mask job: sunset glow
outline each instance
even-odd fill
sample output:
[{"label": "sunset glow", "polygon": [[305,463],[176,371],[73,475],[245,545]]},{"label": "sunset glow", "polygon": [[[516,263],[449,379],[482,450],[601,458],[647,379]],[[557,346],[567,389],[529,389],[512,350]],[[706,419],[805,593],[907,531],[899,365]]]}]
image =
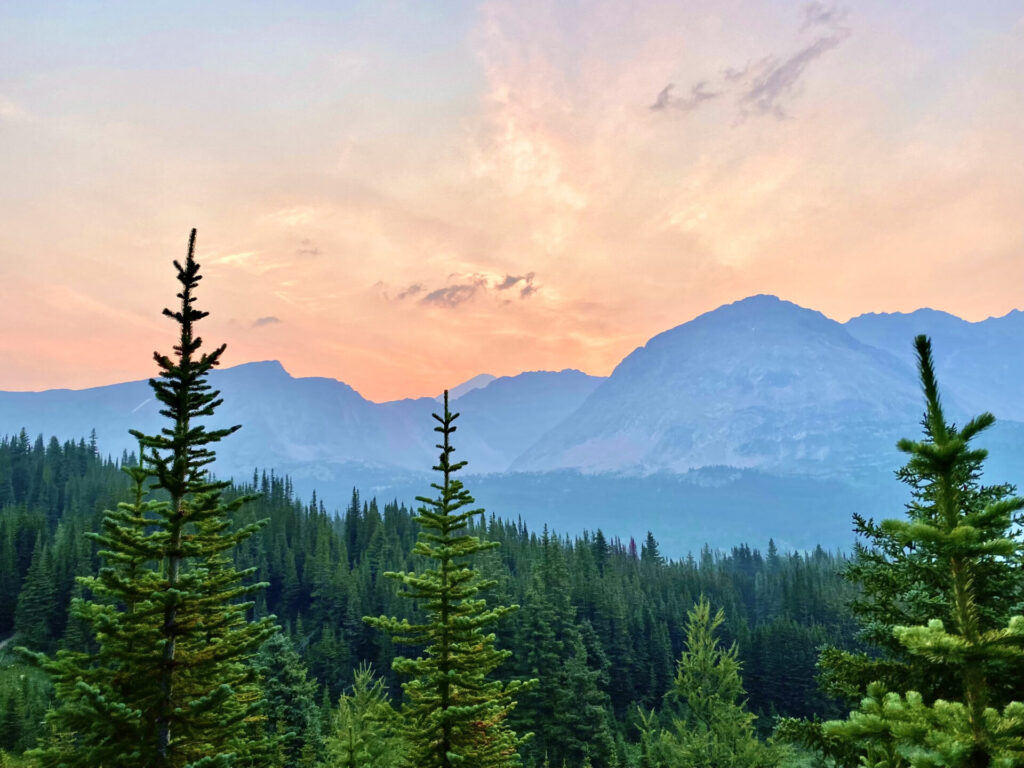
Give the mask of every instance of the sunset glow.
[{"label": "sunset glow", "polygon": [[278,358],[292,375],[338,377],[374,401],[435,394],[476,374],[573,367],[601,376],[649,337],[724,303],[768,292],[841,320],[868,311],[908,311],[927,305],[974,321],[1024,307],[1024,15],[1018,3],[860,2],[856,4],[670,1],[425,3],[384,1],[290,7],[284,3],[107,4],[20,3],[0,6],[0,323],[0,389],[80,388],[152,375],[151,351],[169,348],[174,330],[158,310],[174,300],[173,259],[183,257],[190,227],[197,227],[206,340],[228,342],[227,364]]}]

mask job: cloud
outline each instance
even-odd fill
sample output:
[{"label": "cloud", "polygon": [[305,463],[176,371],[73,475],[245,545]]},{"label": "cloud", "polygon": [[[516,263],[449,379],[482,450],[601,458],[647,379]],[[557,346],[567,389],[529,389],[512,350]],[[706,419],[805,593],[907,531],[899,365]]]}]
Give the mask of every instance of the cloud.
[{"label": "cloud", "polygon": [[252,327],[256,328],[274,324],[278,324],[282,322],[277,316],[265,316],[257,319],[252,323]]},{"label": "cloud", "polygon": [[788,56],[769,55],[747,63],[741,68],[727,67],[722,71],[718,90],[707,90],[707,80],[696,81],[687,97],[672,96],[674,84],[670,83],[661,89],[649,110],[662,112],[672,109],[689,113],[710,100],[729,93],[734,97],[738,110],[738,120],[742,121],[751,115],[771,115],[781,120],[787,117],[785,100],[798,92],[800,82],[808,66],[827,52],[835,48],[850,35],[851,30],[843,24],[847,15],[847,9],[836,5],[828,5],[817,0],[804,6],[801,33],[811,30],[823,30],[816,38]]},{"label": "cloud", "polygon": [[318,210],[312,206],[304,205],[298,205],[280,209],[271,213],[270,218],[291,227],[310,223],[314,217],[318,214]]},{"label": "cloud", "polygon": [[301,241],[300,245],[296,250],[296,255],[303,257],[315,257],[320,255],[321,251],[310,239],[306,238]]},{"label": "cloud", "polygon": [[424,286],[420,283],[415,283],[410,285],[399,293],[396,298],[402,300],[408,297],[414,296],[420,293],[424,290]]},{"label": "cloud", "polygon": [[523,275],[506,275],[502,282],[499,283],[494,286],[496,290],[501,291],[507,290],[524,281],[528,286],[532,285],[535,273],[530,272]]},{"label": "cloud", "polygon": [[794,92],[807,66],[826,52],[838,46],[849,34],[849,30],[840,30],[834,33],[820,37],[796,53],[781,61],[772,58],[750,79],[745,90],[740,94],[741,116],[745,116],[748,110],[761,114],[770,114],[780,119],[787,117],[781,100]]},{"label": "cloud", "polygon": [[482,278],[472,282],[462,283],[451,285],[431,291],[420,300],[421,304],[453,308],[470,300],[475,297],[482,287],[486,286],[486,281]]},{"label": "cloud", "polygon": [[820,25],[834,28],[846,18],[847,10],[837,5],[829,5],[815,0],[804,7],[804,20],[801,28],[801,32]]},{"label": "cloud", "polygon": [[675,86],[672,82],[665,86],[659,93],[654,103],[648,109],[655,111],[665,110],[670,108],[685,112],[693,111],[705,102],[713,99],[722,95],[722,91],[706,91],[706,81],[699,81],[691,87],[690,95],[686,97],[673,97],[671,93]]},{"label": "cloud", "polygon": [[528,272],[520,275],[505,274],[500,280],[497,276],[477,273],[467,274],[454,273],[448,276],[449,281],[456,281],[446,286],[430,289],[422,283],[413,283],[399,292],[394,298],[398,301],[419,296],[418,304],[454,308],[479,296],[489,294],[494,295],[515,288],[519,289],[520,298],[524,299],[535,293],[539,288],[534,284],[535,272]]},{"label": "cloud", "polygon": [[0,121],[22,122],[30,120],[30,115],[26,109],[21,105],[0,95]]}]

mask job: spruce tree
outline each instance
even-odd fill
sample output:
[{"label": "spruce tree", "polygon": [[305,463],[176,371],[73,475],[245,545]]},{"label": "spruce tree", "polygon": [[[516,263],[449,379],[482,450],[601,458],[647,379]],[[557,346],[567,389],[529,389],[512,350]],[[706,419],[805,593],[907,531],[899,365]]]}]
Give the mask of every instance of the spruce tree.
[{"label": "spruce tree", "polygon": [[62,650],[54,660],[37,654],[33,658],[50,674],[60,703],[48,717],[55,738],[35,753],[45,767],[220,768],[257,761],[258,746],[246,741],[246,726],[258,717],[260,694],[254,670],[245,662],[274,630],[270,618],[248,623],[249,596],[265,585],[245,583],[254,570],[235,570],[229,557],[234,547],[260,529],[261,523],[232,529],[232,517],[251,497],[224,498],[229,483],[215,480],[208,470],[215,457],[212,445],[239,428],[208,430],[201,420],[211,417],[221,400],[206,381],[209,371],[220,362],[225,346],[200,354],[202,343],[193,326],[208,314],[194,308],[194,292],[201,278],[194,256],[195,234],[192,230],[184,266],[175,260],[181,305],[177,311],[163,310],[179,326],[179,339],[172,356],[155,353],[161,375],[149,382],[169,424],[157,435],[134,433],[142,448],[141,464],[124,469],[134,482],[134,499],[105,513],[97,540],[103,564],[97,576],[80,580],[96,599],[75,599],[71,613],[92,629],[98,648],[94,655]]},{"label": "spruce tree", "polygon": [[425,648],[424,654],[414,658],[402,657],[394,659],[394,671],[409,678],[403,685],[407,701],[403,711],[405,734],[410,750],[408,764],[417,768],[503,768],[520,764],[517,750],[523,739],[513,732],[506,721],[515,704],[514,698],[524,684],[504,683],[490,678],[493,672],[511,653],[495,648],[495,634],[484,632],[519,606],[488,606],[477,595],[495,583],[481,578],[471,565],[472,555],[499,545],[466,532],[473,520],[484,513],[483,509],[467,509],[475,500],[454,475],[467,463],[452,460],[451,437],[459,414],[450,412],[447,389],[443,401],[443,416],[432,415],[439,425],[433,429],[441,435],[439,463],[432,468],[441,474],[442,482],[430,484],[439,493],[436,498],[416,497],[422,504],[415,519],[422,527],[412,552],[434,566],[418,572],[388,572],[384,574],[406,586],[401,594],[416,601],[425,617],[416,623],[383,616],[365,619],[370,625],[392,634],[396,642]]},{"label": "spruce tree", "polygon": [[592,669],[576,618],[576,608],[571,604],[569,575],[558,541],[550,537],[545,527],[541,540],[541,560],[534,568],[518,622],[514,645],[519,651],[516,657],[515,670],[521,678],[537,678],[537,684],[522,694],[512,719],[514,727],[534,730],[534,737],[526,744],[525,755],[532,766],[546,759],[553,765],[579,765],[588,754],[596,768],[605,768],[615,764],[615,747],[611,729],[610,700],[597,684],[602,670]]},{"label": "spruce tree", "polygon": [[265,705],[266,731],[272,734],[280,734],[281,750],[285,765],[291,768],[307,768],[313,765],[315,756],[320,747],[320,715],[316,701],[317,685],[315,680],[308,679],[305,665],[286,634],[279,632],[264,643],[254,660],[254,665],[260,676]]},{"label": "spruce tree", "polygon": [[46,650],[51,644],[52,639],[51,624],[55,606],[56,588],[54,571],[50,548],[39,535],[36,540],[30,566],[18,597],[15,618],[15,630],[20,641],[28,647],[37,650]]},{"label": "spruce tree", "polygon": [[398,731],[398,714],[392,707],[381,680],[375,677],[368,666],[364,665],[357,669],[351,694],[342,694],[326,744],[328,759],[325,765],[331,768],[398,768],[405,758],[406,747]]},{"label": "spruce tree", "polygon": [[641,749],[645,765],[655,768],[675,768],[679,766],[698,768],[765,768],[778,764],[780,755],[757,739],[753,724],[756,717],[746,710],[744,689],[740,673],[741,666],[736,645],[723,649],[715,634],[726,618],[721,608],[712,615],[709,601],[702,597],[688,613],[686,649],[679,659],[675,683],[674,697],[681,707],[682,715],[674,719],[674,730],[657,732],[652,718],[647,716],[641,719],[642,740]]},{"label": "spruce tree", "polygon": [[955,697],[930,700],[919,691],[891,691],[882,680],[870,685],[861,706],[847,721],[826,724],[825,734],[855,743],[866,759],[880,766],[937,765],[970,767],[1021,765],[1024,760],[1024,702],[1004,700],[1005,678],[1018,679],[1024,670],[1024,616],[1014,615],[999,626],[992,621],[1000,613],[992,608],[1006,597],[993,598],[991,580],[1012,589],[1012,575],[1018,576],[1022,543],[1014,527],[1015,517],[1024,507],[1024,498],[999,496],[981,507],[967,480],[979,469],[988,452],[971,446],[971,441],[995,422],[991,413],[983,413],[958,429],[948,423],[941,405],[929,339],[921,335],[914,340],[926,406],[926,440],[901,440],[898,447],[910,456],[908,468],[927,482],[931,504],[905,520],[884,520],[878,528],[904,549],[927,552],[944,572],[945,600],[933,600],[926,604],[941,614],[921,625],[893,627],[893,637],[905,649],[911,666],[938,667],[956,684]]}]

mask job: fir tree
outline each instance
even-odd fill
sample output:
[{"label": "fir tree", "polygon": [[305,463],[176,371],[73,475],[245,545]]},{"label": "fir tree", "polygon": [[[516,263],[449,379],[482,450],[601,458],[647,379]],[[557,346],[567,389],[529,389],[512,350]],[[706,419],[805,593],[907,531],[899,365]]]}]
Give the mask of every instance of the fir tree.
[{"label": "fir tree", "polygon": [[929,339],[921,335],[914,340],[926,405],[926,439],[922,441],[900,440],[899,448],[911,456],[907,468],[928,483],[930,506],[906,520],[884,520],[879,529],[905,549],[927,551],[946,573],[946,600],[928,603],[933,609],[948,608],[948,621],[935,617],[923,625],[894,627],[893,636],[915,663],[941,666],[958,685],[958,702],[940,698],[931,702],[918,691],[889,692],[881,681],[870,686],[860,709],[845,722],[826,723],[825,733],[857,743],[867,759],[880,766],[938,765],[971,767],[1020,765],[1024,759],[1024,702],[1002,703],[994,695],[1007,675],[1018,676],[1024,668],[1024,616],[1013,616],[1002,627],[992,625],[991,579],[1003,584],[1019,563],[1021,543],[1013,531],[1014,516],[1024,507],[1024,498],[1001,496],[980,507],[967,481],[980,467],[988,452],[969,445],[976,436],[994,423],[994,416],[985,412],[958,429],[948,424],[940,400]]},{"label": "fir tree", "polygon": [[653,768],[674,768],[680,766],[699,768],[759,768],[776,765],[780,759],[775,751],[757,740],[753,725],[755,716],[746,710],[737,646],[723,648],[715,635],[726,618],[721,608],[713,616],[709,601],[702,598],[688,613],[686,649],[679,659],[675,683],[675,697],[682,707],[682,716],[675,719],[673,731],[657,731],[650,716],[642,720],[642,753],[647,765]]},{"label": "fir tree", "polygon": [[[101,533],[94,535],[104,564],[95,578],[81,579],[97,600],[75,600],[71,612],[94,631],[98,649],[94,656],[62,650],[55,660],[33,656],[52,677],[60,703],[48,718],[55,737],[35,753],[44,766],[137,766],[141,768],[219,768],[256,760],[259,746],[246,743],[245,728],[258,714],[260,693],[253,670],[245,662],[274,630],[269,618],[249,624],[245,617],[253,604],[245,599],[264,585],[244,583],[253,570],[236,571],[228,555],[261,527],[258,523],[232,530],[232,517],[251,497],[223,498],[228,483],[214,480],[208,470],[215,457],[212,445],[239,428],[207,430],[200,420],[211,416],[221,401],[205,379],[219,361],[225,346],[200,354],[202,339],[194,334],[194,324],[208,314],[194,309],[194,291],[201,277],[194,256],[195,230],[191,231],[186,264],[174,263],[181,286],[179,311],[163,310],[179,325],[180,337],[172,357],[154,354],[162,376],[149,382],[170,424],[154,437],[133,431],[143,450],[142,464],[124,469],[134,482],[134,500],[105,513]],[[146,499],[147,490],[158,491],[159,497]]]},{"label": "fir tree", "polygon": [[254,660],[254,665],[260,676],[265,705],[266,728],[268,733],[279,734],[284,765],[299,768],[311,765],[320,741],[320,715],[316,701],[317,687],[316,681],[307,678],[307,671],[287,634],[277,633],[264,643]]},{"label": "fir tree", "polygon": [[611,729],[610,702],[597,684],[602,672],[591,667],[569,594],[569,576],[558,541],[550,537],[545,527],[541,540],[542,553],[540,563],[535,567],[519,619],[514,646],[520,649],[515,669],[521,678],[537,678],[537,684],[522,694],[512,719],[515,726],[525,729],[534,729],[534,737],[527,743],[525,753],[534,766],[545,758],[555,765],[577,765],[589,754],[598,768],[614,765],[614,742]]},{"label": "fir tree", "polygon": [[440,494],[435,498],[416,497],[423,504],[416,519],[422,528],[412,553],[432,562],[435,567],[419,572],[386,573],[407,587],[401,594],[418,602],[426,616],[418,623],[386,617],[366,618],[368,623],[393,635],[396,642],[425,647],[425,654],[416,658],[395,658],[394,671],[411,678],[402,685],[408,700],[403,712],[411,765],[419,768],[502,768],[520,764],[517,748],[523,742],[506,723],[522,683],[504,683],[491,679],[491,674],[511,653],[495,649],[495,636],[484,631],[518,606],[486,607],[486,601],[476,596],[495,582],[482,579],[468,560],[476,553],[499,545],[466,533],[473,520],[485,512],[481,509],[465,509],[475,501],[453,474],[465,466],[465,462],[453,462],[451,440],[458,414],[449,412],[448,391],[444,391],[443,416],[434,415],[441,438],[439,462],[433,469],[441,474],[443,482],[431,484]]},{"label": "fir tree", "polygon": [[398,715],[392,707],[380,679],[374,677],[370,668],[364,665],[357,669],[351,694],[343,694],[340,698],[326,746],[328,757],[327,765],[331,768],[398,768],[404,760],[406,749],[398,730]]},{"label": "fir tree", "polygon": [[55,577],[50,548],[39,535],[36,541],[29,569],[18,597],[15,618],[15,628],[20,640],[28,647],[38,650],[48,649],[52,639],[51,624],[54,612],[56,593]]}]

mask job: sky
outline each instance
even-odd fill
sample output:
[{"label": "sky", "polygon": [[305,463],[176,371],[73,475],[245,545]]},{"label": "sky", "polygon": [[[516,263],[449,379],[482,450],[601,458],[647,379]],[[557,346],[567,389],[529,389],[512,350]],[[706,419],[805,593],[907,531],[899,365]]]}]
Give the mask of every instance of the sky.
[{"label": "sky", "polygon": [[937,308],[974,321],[1024,307],[1024,14],[1019,1],[861,0],[844,4],[771,0],[495,0],[491,2],[66,2],[0,1],[0,389],[82,388],[153,375],[152,350],[171,351],[175,328],[159,311],[175,299],[173,260],[184,256],[190,228],[197,227],[204,339],[228,344],[225,365],[276,358],[294,375],[337,377],[376,401],[435,394],[477,374],[572,367],[603,376],[647,338],[723,304],[757,293],[772,293],[842,321],[859,313]]}]

